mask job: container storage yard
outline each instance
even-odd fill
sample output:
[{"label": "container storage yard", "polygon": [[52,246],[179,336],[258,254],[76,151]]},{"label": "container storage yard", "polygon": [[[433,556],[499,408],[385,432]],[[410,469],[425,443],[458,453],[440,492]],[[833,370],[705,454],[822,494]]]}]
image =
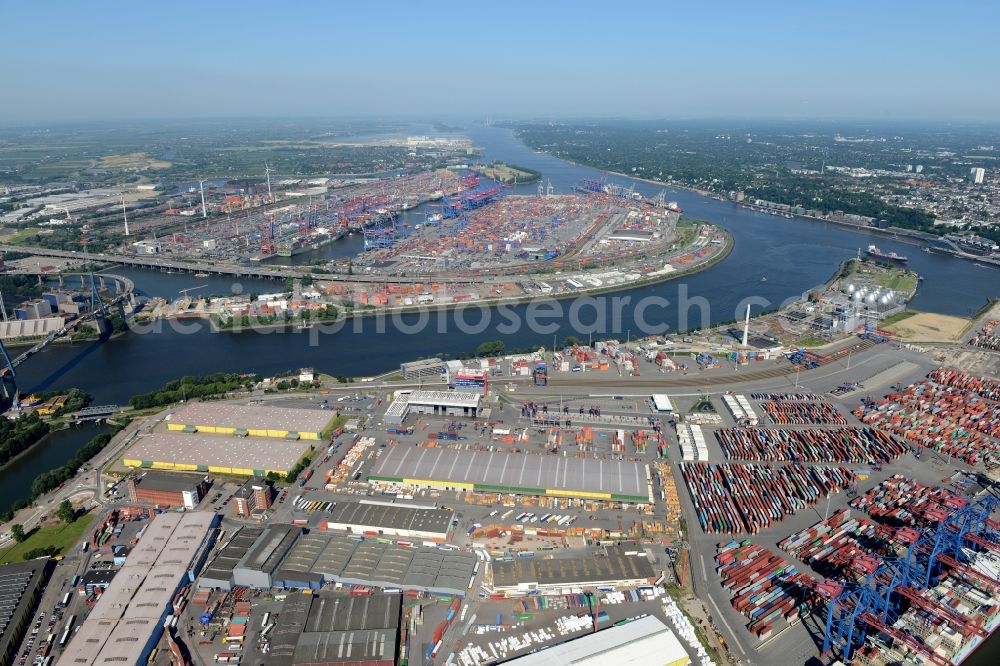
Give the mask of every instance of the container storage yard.
[{"label": "container storage yard", "polygon": [[224,223],[214,218],[211,223],[195,217],[173,233],[161,233],[157,239],[158,251],[184,257],[236,261],[259,261],[277,257],[289,257],[337,242],[350,233],[390,229],[394,233],[404,233],[402,225],[397,231],[395,225],[398,214],[424,203],[440,199],[447,194],[455,194],[471,187],[456,173],[445,169],[405,175],[395,178],[367,180],[337,188],[330,192],[324,188],[313,196],[298,196],[275,204],[272,199],[230,195],[218,206],[226,216]]},{"label": "container storage yard", "polygon": [[[767,666],[808,661],[956,663],[982,642],[996,624],[1000,569],[996,503],[988,496],[990,468],[923,447],[913,434],[947,434],[946,445],[984,451],[994,444],[996,380],[913,363],[916,354],[882,343],[853,349],[858,356],[878,359],[855,375],[836,351],[815,371],[801,366],[802,386],[793,387],[788,361],[775,351],[770,359],[734,358],[695,340],[662,339],[625,342],[609,340],[488,358],[403,364],[398,380],[373,379],[344,386],[328,381],[284,395],[266,391],[277,382],[262,380],[254,395],[164,409],[114,456],[124,459],[112,472],[133,476],[115,485],[140,484],[147,469],[196,471],[209,489],[198,504],[226,515],[191,589],[190,610],[159,643],[182,642],[199,656],[193,663],[304,663],[309,654],[336,655],[322,646],[330,636],[373,659],[411,664],[478,664],[558,655],[560,648],[651,616],[668,628],[693,664],[749,662]],[[311,614],[323,598],[362,600],[384,594],[401,596],[398,635],[383,618],[378,621],[379,648],[349,640],[351,630],[286,623],[281,613]],[[89,544],[101,557],[81,584],[87,599],[97,600],[114,575],[100,564],[123,559],[117,518],[101,523]],[[244,516],[230,507],[242,476],[271,498]],[[158,495],[132,499],[147,516],[163,510]],[[769,372],[737,385],[751,362]],[[311,598],[311,608],[285,605],[289,599]],[[638,634],[623,647],[623,655],[644,643]],[[690,385],[671,386],[688,372]]]},{"label": "container storage yard", "polygon": [[726,456],[733,460],[821,462],[876,464],[889,462],[904,452],[907,448],[881,431],[873,428],[857,428],[790,430],[763,428],[724,428],[715,432]]},{"label": "container storage yard", "polygon": [[746,541],[741,543],[720,544],[716,560],[723,587],[731,593],[731,605],[748,620],[746,628],[761,640],[769,637],[775,628],[796,620],[804,604],[810,599],[815,581],[784,558]]},{"label": "container storage yard", "polygon": [[981,349],[991,351],[1000,351],[1000,329],[997,328],[1000,326],[1000,320],[992,319],[983,325],[983,326],[969,342],[970,346]]},{"label": "container storage yard", "polygon": [[783,467],[743,464],[728,464],[680,463],[681,472],[694,503],[699,523],[706,533],[753,534],[814,503],[829,493],[846,489],[853,482],[853,471],[843,467],[806,467],[795,464]]},{"label": "container storage yard", "polygon": [[870,400],[855,410],[855,415],[864,422],[904,437],[918,446],[930,449],[973,465],[981,463],[991,467],[1000,464],[1000,416],[995,403],[1000,400],[1000,382],[948,368],[938,368],[928,374],[927,379],[890,393],[883,400]]}]

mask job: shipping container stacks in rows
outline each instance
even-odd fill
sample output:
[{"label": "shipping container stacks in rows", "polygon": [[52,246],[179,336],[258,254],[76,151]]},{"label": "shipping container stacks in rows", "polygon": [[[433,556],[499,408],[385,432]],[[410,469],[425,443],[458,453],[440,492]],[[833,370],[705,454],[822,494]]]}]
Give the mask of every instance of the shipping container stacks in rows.
[{"label": "shipping container stacks in rows", "polygon": [[780,394],[753,394],[754,398],[761,401],[761,407],[767,416],[769,422],[776,425],[847,425],[847,420],[837,409],[830,404],[817,398],[809,399],[798,399],[788,398]]},{"label": "shipping container stacks in rows", "polygon": [[970,465],[985,464],[988,468],[1000,464],[1000,382],[950,368],[937,368],[929,373],[926,379],[889,394],[883,400],[867,400],[854,413],[863,422],[903,437],[914,444],[960,460]]},{"label": "shipping container stacks in rows", "polygon": [[721,579],[723,588],[731,593],[731,605],[747,619],[746,628],[760,639],[767,639],[775,629],[797,621],[802,610],[810,606],[814,596],[815,579],[790,563],[787,559],[749,541],[739,542],[720,543],[716,557],[717,571]]},{"label": "shipping container stacks in rows", "polygon": [[692,425],[685,423],[678,425],[677,430],[678,439],[683,461],[700,461],[705,462],[709,460],[709,455],[706,441],[703,429],[700,425]]},{"label": "shipping container stacks in rows", "polygon": [[896,474],[864,494],[851,500],[850,505],[856,509],[862,510],[874,518],[896,526],[920,527],[929,524],[936,524],[945,518],[949,512],[964,506],[967,500],[939,486],[927,486],[911,480],[900,474]]},{"label": "shipping container stacks in rows", "polygon": [[727,428],[716,431],[716,436],[726,457],[736,460],[762,461],[831,462],[839,463],[874,464],[888,463],[904,453],[907,448],[889,435],[875,428],[853,428],[793,430],[758,428]]},{"label": "shipping container stacks in rows", "polygon": [[755,534],[790,515],[811,505],[827,494],[845,489],[853,483],[854,475],[851,470],[841,467],[804,466],[796,464],[779,467],[749,464],[731,464],[681,463],[681,473],[692,499],[700,526],[707,533],[740,534],[744,533]]},{"label": "shipping container stacks in rows", "polygon": [[786,538],[778,543],[779,549],[803,561],[819,573],[829,578],[846,578],[859,579],[873,572],[884,558],[896,556],[896,549],[909,547],[919,535],[912,527],[890,528],[860,516],[855,517],[849,508],[839,510],[828,518]]}]

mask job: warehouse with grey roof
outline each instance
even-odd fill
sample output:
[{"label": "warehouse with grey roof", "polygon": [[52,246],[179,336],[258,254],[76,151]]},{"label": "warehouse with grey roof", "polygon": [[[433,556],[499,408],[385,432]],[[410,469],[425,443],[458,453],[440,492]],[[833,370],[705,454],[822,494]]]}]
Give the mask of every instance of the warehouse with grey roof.
[{"label": "warehouse with grey roof", "polygon": [[657,576],[644,553],[629,553],[620,548],[608,548],[605,554],[596,553],[592,555],[549,559],[520,558],[493,561],[490,566],[491,586],[496,592],[508,594],[536,591],[547,592],[604,586],[625,587],[649,584],[655,580]]},{"label": "warehouse with grey roof", "polygon": [[265,477],[269,471],[285,476],[311,448],[310,440],[284,441],[261,437],[245,437],[174,433],[170,432],[154,432],[140,437],[123,453],[123,464],[128,467],[231,475]]},{"label": "warehouse with grey roof", "polygon": [[394,666],[399,649],[399,629],[401,618],[402,599],[399,593],[354,596],[342,593],[323,591],[312,595],[289,595],[284,602],[277,625],[271,634],[268,664],[275,666],[323,665],[366,666]]},{"label": "warehouse with grey roof", "polygon": [[397,444],[382,451],[369,476],[369,481],[379,484],[397,484],[446,490],[463,490],[615,500],[642,503],[653,502],[648,469],[644,462],[495,451],[479,451]]},{"label": "warehouse with grey roof", "polygon": [[220,550],[204,569],[198,579],[198,587],[206,589],[219,589],[227,591],[231,590],[233,586],[233,571],[263,532],[263,527],[244,526],[238,529],[227,542],[223,544]]},{"label": "warehouse with grey roof", "polygon": [[245,405],[217,402],[199,402],[188,404],[169,416],[167,425],[169,430],[212,434],[265,437],[287,439],[320,440],[323,432],[334,418],[333,414],[327,410],[256,405]]},{"label": "warehouse with grey roof", "polygon": [[476,393],[469,391],[442,391],[417,390],[406,393],[402,393],[389,405],[384,416],[385,422],[390,425],[401,425],[409,414],[424,414],[444,416],[459,416],[475,418],[481,414],[483,397],[481,393]]},{"label": "warehouse with grey roof", "polygon": [[293,547],[303,535],[303,528],[291,525],[273,525],[266,527],[233,569],[233,583],[238,586],[265,588],[271,586],[274,574]]},{"label": "warehouse with grey roof", "polygon": [[0,566],[0,660],[4,663],[13,663],[21,639],[27,630],[33,611],[42,595],[41,586],[48,578],[53,562],[46,559],[34,559]]},{"label": "warehouse with grey roof", "polygon": [[474,554],[426,547],[407,547],[370,540],[361,541],[341,535],[314,532],[300,539],[274,576],[274,584],[291,588],[318,588],[324,583],[334,582],[418,590],[425,592],[464,595],[471,577],[476,560]]},{"label": "warehouse with grey roof", "polygon": [[207,552],[211,548],[218,517],[212,512],[195,511],[184,513],[161,513],[149,522],[143,535],[70,642],[63,661],[84,666],[144,664],[161,637],[165,617],[172,608],[170,603],[177,591],[197,573]]},{"label": "warehouse with grey roof", "polygon": [[357,533],[374,532],[383,535],[417,539],[442,540],[446,539],[449,531],[452,512],[437,508],[368,500],[362,500],[358,502],[342,501],[335,504],[327,515],[326,528]]}]

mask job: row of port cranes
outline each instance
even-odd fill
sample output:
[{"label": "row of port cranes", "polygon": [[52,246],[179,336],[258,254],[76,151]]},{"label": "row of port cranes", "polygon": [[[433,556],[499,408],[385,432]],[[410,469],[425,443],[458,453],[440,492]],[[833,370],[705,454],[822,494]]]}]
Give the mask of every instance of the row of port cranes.
[{"label": "row of port cranes", "polygon": [[[824,653],[834,652],[845,662],[858,655],[871,662],[873,643],[889,662],[902,655],[914,655],[935,666],[945,666],[957,662],[942,655],[929,640],[931,628],[945,625],[966,639],[986,639],[988,632],[981,617],[970,617],[935,599],[935,590],[939,585],[966,586],[983,591],[985,599],[996,599],[1000,583],[975,566],[975,557],[1000,552],[1000,523],[990,517],[1000,505],[995,497],[987,495],[972,501],[951,497],[950,513],[939,515],[940,523],[909,531],[913,540],[901,555],[882,559],[860,577],[835,581],[829,580],[817,586],[817,591],[828,600],[823,649]],[[982,606],[975,605],[976,614]]]},{"label": "row of port cranes", "polygon": [[286,250],[292,252],[302,246],[334,240],[349,232],[363,232],[366,227],[395,227],[395,217],[399,212],[467,190],[464,177],[447,170],[437,170],[386,178],[358,181],[331,191],[324,196],[273,203],[260,207],[239,207],[246,204],[226,203],[216,209],[224,213],[226,217],[212,216],[198,221],[184,220],[183,228],[151,238],[159,251],[184,256],[213,258],[232,261],[265,259]]},{"label": "row of port cranes", "polygon": [[587,178],[580,181],[575,187],[575,191],[591,194],[605,194],[619,199],[631,201],[643,201],[653,206],[679,212],[681,212],[676,202],[666,202],[666,190],[661,190],[655,197],[647,199],[641,193],[637,192],[633,182],[628,188],[618,183],[610,182],[603,178]]},{"label": "row of port cranes", "polygon": [[[428,205],[427,228],[420,233],[396,233],[395,242],[369,243],[372,250],[356,258],[355,264],[397,273],[430,274],[445,271],[451,276],[464,275],[473,278],[535,273],[542,261],[551,270],[582,270],[620,260],[641,260],[653,253],[670,253],[677,238],[676,227],[677,211],[656,209],[650,200],[623,199],[605,194],[551,194],[506,196],[505,187],[492,183],[481,183],[474,173],[461,181],[468,188],[459,196],[446,196],[440,207]],[[648,234],[648,243],[608,241],[612,231],[632,229]],[[584,282],[599,287],[603,281],[571,276],[570,288],[582,288]],[[609,280],[620,273],[609,272]]]},{"label": "row of port cranes", "polygon": [[428,207],[424,218],[426,226],[433,226],[443,219],[460,217],[460,224],[453,229],[454,233],[460,232],[468,222],[464,212],[482,207],[502,196],[504,186],[495,182],[491,185],[481,183],[480,175],[474,171],[459,177],[457,190],[445,196],[443,187],[438,187],[429,197],[405,199],[399,207],[393,206],[390,201],[378,207],[368,207],[359,217],[352,220],[351,231],[360,229],[364,235],[364,247],[365,251],[389,248],[402,236],[408,235],[409,229],[397,225],[399,211],[406,210],[426,202],[441,199],[440,212],[435,212],[435,207]]}]

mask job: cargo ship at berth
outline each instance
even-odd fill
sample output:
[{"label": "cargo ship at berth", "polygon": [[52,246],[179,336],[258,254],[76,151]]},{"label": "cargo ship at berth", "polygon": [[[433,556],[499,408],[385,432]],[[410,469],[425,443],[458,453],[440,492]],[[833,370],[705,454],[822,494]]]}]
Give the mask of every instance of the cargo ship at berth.
[{"label": "cargo ship at berth", "polygon": [[324,228],[318,228],[305,235],[297,235],[279,240],[276,251],[277,256],[290,257],[308,251],[317,249],[342,238],[344,234],[343,230],[332,230]]},{"label": "cargo ship at berth", "polygon": [[869,245],[866,252],[867,256],[877,261],[900,265],[906,265],[909,261],[907,257],[900,255],[895,252],[884,252],[874,245]]}]

